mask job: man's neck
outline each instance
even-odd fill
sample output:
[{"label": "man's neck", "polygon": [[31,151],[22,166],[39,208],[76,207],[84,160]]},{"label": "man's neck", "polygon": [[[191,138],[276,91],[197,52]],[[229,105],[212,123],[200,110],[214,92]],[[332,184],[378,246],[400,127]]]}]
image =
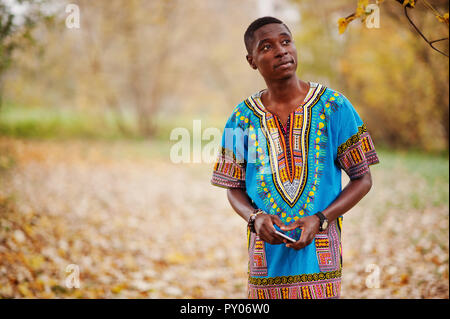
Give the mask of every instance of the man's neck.
[{"label": "man's neck", "polygon": [[267,97],[270,102],[276,104],[289,104],[296,100],[299,96],[303,96],[307,94],[308,87],[309,87],[307,83],[301,80],[295,75],[292,77],[278,81],[266,82],[268,89],[268,95]]}]

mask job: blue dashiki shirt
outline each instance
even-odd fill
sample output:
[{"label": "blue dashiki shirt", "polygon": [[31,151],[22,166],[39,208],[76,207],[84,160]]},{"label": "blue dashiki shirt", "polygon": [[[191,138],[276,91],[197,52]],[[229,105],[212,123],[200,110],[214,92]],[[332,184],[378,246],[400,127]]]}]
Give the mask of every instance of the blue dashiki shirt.
[{"label": "blue dashiki shirt", "polygon": [[[225,126],[220,150],[213,172],[211,184],[227,188],[244,188],[252,201],[253,206],[271,214],[275,214],[287,225],[298,219],[325,210],[341,193],[341,169],[352,179],[359,178],[369,171],[368,166],[379,162],[373,143],[364,123],[348,99],[342,94],[318,83],[310,82],[310,89],[303,103],[289,117],[286,126],[273,114],[268,111],[261,102],[262,91],[251,96],[235,107]],[[326,230],[317,234],[311,244],[300,250],[288,249],[284,244],[272,245],[265,242],[247,229],[249,261],[248,298],[338,298],[340,294],[342,262],[341,232],[342,216],[331,222]],[[302,230],[296,229],[286,234],[298,240]]]}]

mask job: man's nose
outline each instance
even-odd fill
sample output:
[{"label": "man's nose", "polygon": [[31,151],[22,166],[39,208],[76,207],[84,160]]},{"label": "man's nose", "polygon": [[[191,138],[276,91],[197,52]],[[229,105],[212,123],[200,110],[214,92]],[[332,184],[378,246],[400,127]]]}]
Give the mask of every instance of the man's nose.
[{"label": "man's nose", "polygon": [[276,51],[275,55],[276,57],[280,57],[284,56],[288,52],[286,48],[283,45],[279,44],[276,47]]}]

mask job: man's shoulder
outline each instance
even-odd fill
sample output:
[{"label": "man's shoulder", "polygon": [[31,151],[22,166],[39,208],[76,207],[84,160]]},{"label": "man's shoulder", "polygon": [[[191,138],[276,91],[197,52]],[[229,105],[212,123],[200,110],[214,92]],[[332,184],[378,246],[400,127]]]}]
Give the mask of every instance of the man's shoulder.
[{"label": "man's shoulder", "polygon": [[327,103],[333,104],[340,107],[347,107],[351,104],[349,100],[346,95],[340,91],[327,87],[323,95],[323,99],[324,99],[326,104]]},{"label": "man's shoulder", "polygon": [[347,99],[345,95],[342,92],[335,89],[329,87],[325,87],[324,96],[327,100],[342,102]]},{"label": "man's shoulder", "polygon": [[310,85],[313,90],[314,94],[316,94],[320,95],[320,99],[323,101],[327,103],[331,101],[336,101],[333,103],[342,103],[347,99],[343,93],[339,91],[329,87],[326,85],[322,83],[311,81],[309,81]]},{"label": "man's shoulder", "polygon": [[259,93],[255,93],[242,100],[242,101],[235,106],[231,113],[231,116],[249,116],[254,113],[254,109],[256,103],[254,99],[257,95]]},{"label": "man's shoulder", "polygon": [[341,113],[348,109],[352,108],[351,104],[347,98],[342,92],[324,85],[320,84],[321,90],[319,102],[318,104],[321,105],[322,111],[326,115],[332,118],[337,116]]}]

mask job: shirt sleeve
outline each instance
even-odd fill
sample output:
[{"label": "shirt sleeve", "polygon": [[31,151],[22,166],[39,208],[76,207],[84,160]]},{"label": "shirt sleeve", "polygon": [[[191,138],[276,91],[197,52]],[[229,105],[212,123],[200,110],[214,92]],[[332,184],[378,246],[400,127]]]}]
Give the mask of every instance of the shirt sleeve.
[{"label": "shirt sleeve", "polygon": [[242,124],[242,116],[237,107],[227,121],[222,137],[221,145],[219,149],[219,153],[215,162],[211,181],[212,185],[227,188],[245,188],[247,147],[248,139],[247,131]]},{"label": "shirt sleeve", "polygon": [[338,143],[336,161],[337,166],[344,170],[351,180],[356,179],[361,177],[369,171],[369,166],[380,162],[371,137],[365,125],[353,106],[347,98],[343,97],[343,104],[338,111],[336,124],[339,126],[336,128],[337,134],[337,139]]}]

